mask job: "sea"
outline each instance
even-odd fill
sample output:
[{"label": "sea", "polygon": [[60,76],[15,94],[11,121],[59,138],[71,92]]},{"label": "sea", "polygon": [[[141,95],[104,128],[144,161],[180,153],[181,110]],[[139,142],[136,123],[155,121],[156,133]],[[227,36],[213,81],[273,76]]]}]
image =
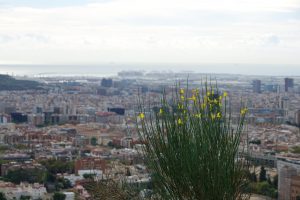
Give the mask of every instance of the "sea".
[{"label": "sea", "polygon": [[86,65],[62,65],[36,64],[32,65],[12,64],[0,64],[0,74],[6,74],[16,76],[48,77],[55,76],[82,76],[105,77],[117,76],[118,72],[125,71],[159,72],[163,73],[166,72],[180,72],[212,74],[231,74],[254,75],[279,76],[300,76],[300,65],[286,65],[246,64],[193,64],[171,63],[166,64],[138,63],[121,64],[109,63],[108,64]]}]

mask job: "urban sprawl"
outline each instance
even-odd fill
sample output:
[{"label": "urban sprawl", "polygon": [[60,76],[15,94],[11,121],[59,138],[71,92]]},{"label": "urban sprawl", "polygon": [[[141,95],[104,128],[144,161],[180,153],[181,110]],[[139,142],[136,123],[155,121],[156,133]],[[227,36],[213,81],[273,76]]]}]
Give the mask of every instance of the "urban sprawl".
[{"label": "urban sprawl", "polygon": [[[119,184],[125,183],[137,189],[141,198],[146,197],[151,191],[151,176],[148,171],[142,153],[144,144],[139,139],[137,128],[139,123],[137,106],[139,97],[147,97],[158,104],[163,91],[169,96],[173,92],[177,82],[188,82],[188,90],[203,87],[203,83],[206,79],[212,84],[217,84],[219,90],[227,93],[232,112],[233,123],[238,119],[241,106],[249,109],[244,130],[245,136],[241,142],[241,148],[247,139],[249,153],[247,156],[253,165],[251,169],[255,177],[253,181],[257,188],[263,184],[265,179],[266,184],[272,185],[279,199],[286,200],[293,200],[300,196],[300,77],[277,77],[233,75],[222,74],[210,75],[194,73],[153,72],[125,71],[112,78],[82,77],[13,77],[17,79],[31,79],[41,83],[41,88],[29,90],[6,90],[0,91],[0,192],[8,199],[52,199],[54,195],[64,194],[65,199],[92,199],[90,192],[86,187],[87,183],[96,180],[103,180],[110,179]],[[259,189],[258,193],[264,196],[273,196]],[[266,171],[262,178],[262,170]],[[253,198],[265,198],[259,196]]]}]

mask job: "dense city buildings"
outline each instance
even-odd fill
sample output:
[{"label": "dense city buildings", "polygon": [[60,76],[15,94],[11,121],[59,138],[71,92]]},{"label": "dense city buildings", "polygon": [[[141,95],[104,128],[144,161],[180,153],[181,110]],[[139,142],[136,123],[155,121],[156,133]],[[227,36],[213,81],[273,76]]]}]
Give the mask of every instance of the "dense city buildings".
[{"label": "dense city buildings", "polygon": [[[139,138],[136,127],[140,123],[137,119],[137,102],[140,97],[150,97],[149,110],[144,113],[148,116],[152,110],[156,112],[160,110],[156,106],[163,92],[170,98],[174,89],[174,77],[180,77],[179,81],[184,82],[189,75],[189,94],[192,89],[201,87],[202,74],[193,73],[121,72],[118,76],[109,78],[85,77],[47,77],[35,79],[41,83],[43,89],[35,90],[0,90],[0,175],[8,181],[0,182],[1,187],[0,191],[8,197],[18,199],[23,195],[34,198],[49,199],[56,192],[64,193],[69,199],[73,199],[74,193],[84,199],[90,199],[90,195],[84,186],[91,178],[100,179],[111,178],[115,181],[124,182],[138,188],[144,196],[150,188],[151,178],[142,155],[143,149],[143,143]],[[265,77],[226,75],[216,75],[219,92],[228,92],[228,99],[231,105],[233,123],[238,122],[241,104],[249,109],[245,131],[249,138],[243,138],[242,144],[246,139],[249,143],[248,148],[251,153],[249,159],[254,165],[262,165],[266,167],[268,177],[273,180],[278,172],[279,177],[278,188],[279,199],[294,199],[300,195],[299,172],[297,166],[300,159],[298,152],[300,145],[299,127],[300,123],[300,78]],[[23,176],[22,172],[33,173],[32,180]],[[46,178],[45,173],[50,174]]]},{"label": "dense city buildings", "polygon": [[106,161],[104,159],[89,157],[91,158],[80,159],[76,160],[75,163],[75,174],[78,174],[80,170],[102,170],[100,171],[105,172],[106,168]]},{"label": "dense city buildings", "polygon": [[32,199],[49,199],[49,197],[47,197],[47,191],[43,184],[34,183],[34,184],[23,183],[19,184],[12,184],[14,183],[0,181],[0,192],[2,192],[8,200],[9,199],[21,199],[23,195],[23,197],[29,196]]}]

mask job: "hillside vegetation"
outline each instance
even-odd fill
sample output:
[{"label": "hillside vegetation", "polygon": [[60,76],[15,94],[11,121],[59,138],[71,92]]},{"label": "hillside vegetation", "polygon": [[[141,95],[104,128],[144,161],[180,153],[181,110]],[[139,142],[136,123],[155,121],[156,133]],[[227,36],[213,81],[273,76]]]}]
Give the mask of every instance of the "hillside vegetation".
[{"label": "hillside vegetation", "polygon": [[5,90],[22,90],[35,89],[39,89],[40,84],[39,83],[35,81],[23,80],[17,80],[11,77],[12,76],[5,75],[1,75],[0,73],[0,91]]}]

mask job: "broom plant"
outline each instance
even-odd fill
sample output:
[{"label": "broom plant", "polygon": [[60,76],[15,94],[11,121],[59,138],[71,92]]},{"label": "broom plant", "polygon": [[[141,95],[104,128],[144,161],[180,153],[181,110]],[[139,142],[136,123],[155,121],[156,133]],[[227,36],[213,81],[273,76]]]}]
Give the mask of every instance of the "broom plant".
[{"label": "broom plant", "polygon": [[140,98],[139,101],[138,128],[141,140],[145,143],[144,151],[147,164],[151,173],[155,191],[161,199],[180,200],[226,200],[249,199],[249,195],[243,192],[247,184],[247,179],[245,170],[248,166],[246,161],[240,155],[239,149],[247,108],[241,108],[238,124],[232,125],[230,107],[228,101],[228,96],[226,92],[220,92],[216,86],[209,85],[206,83],[203,88],[190,90],[176,86],[171,95],[162,94],[160,104],[156,106],[160,110],[152,111],[150,105],[146,105]]}]

